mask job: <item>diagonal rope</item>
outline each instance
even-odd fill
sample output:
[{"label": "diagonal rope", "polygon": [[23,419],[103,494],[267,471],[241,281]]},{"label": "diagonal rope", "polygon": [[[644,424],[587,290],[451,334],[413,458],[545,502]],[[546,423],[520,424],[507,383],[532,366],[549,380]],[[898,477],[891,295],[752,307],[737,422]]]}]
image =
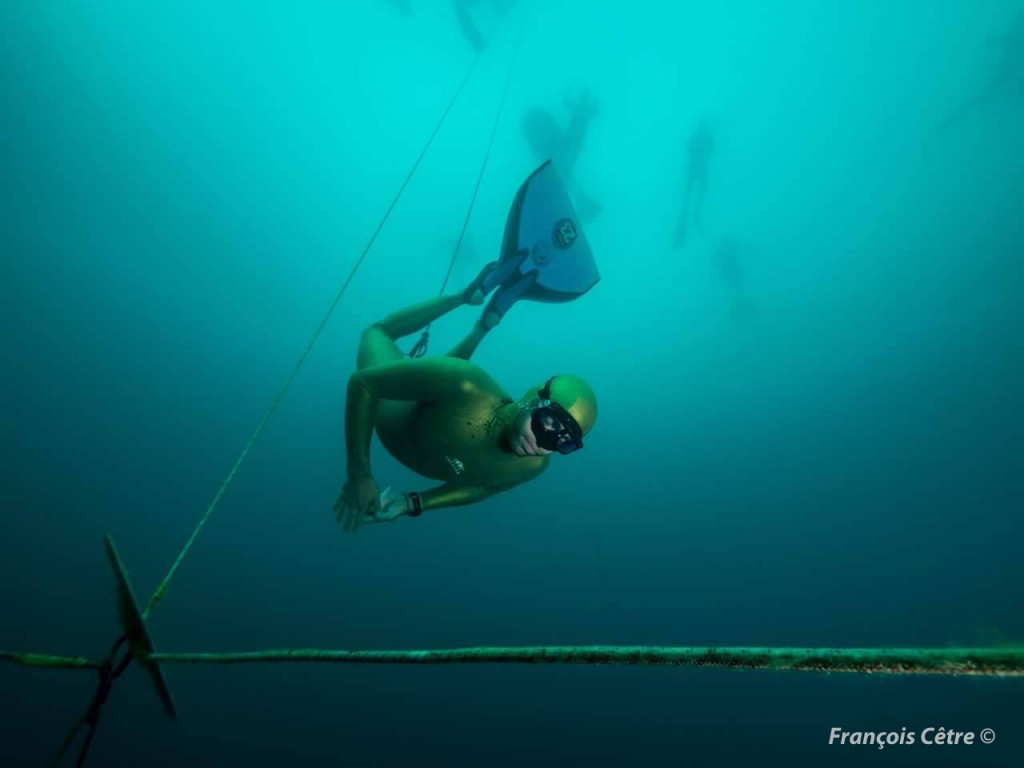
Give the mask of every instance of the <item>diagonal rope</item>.
[{"label": "diagonal rope", "polygon": [[[496,134],[499,128],[522,40],[523,33],[521,28],[509,63],[505,81],[498,108],[492,126],[488,142],[471,197],[447,270],[437,296],[443,296],[457,260],[489,161]],[[418,358],[426,354],[429,341],[429,337],[432,323],[428,323],[422,333],[420,338],[408,353],[410,357]]]},{"label": "diagonal rope", "polygon": [[506,79],[501,96],[497,113],[494,120],[483,160],[478,174],[469,205],[456,244],[453,254],[439,292],[439,296],[443,295],[452,273],[456,258],[463,241],[471,215],[473,211],[489,160],[506,102],[509,89],[522,40],[522,32],[521,30],[508,67]]},{"label": "diagonal rope", "polygon": [[171,581],[241,466],[248,456],[254,444],[279,406],[346,291],[426,154],[468,81],[480,58],[479,53],[468,69],[461,83],[445,109],[414,163],[372,234],[306,347],[223,482],[176,559],[150,599],[143,613],[144,620],[165,595]]}]

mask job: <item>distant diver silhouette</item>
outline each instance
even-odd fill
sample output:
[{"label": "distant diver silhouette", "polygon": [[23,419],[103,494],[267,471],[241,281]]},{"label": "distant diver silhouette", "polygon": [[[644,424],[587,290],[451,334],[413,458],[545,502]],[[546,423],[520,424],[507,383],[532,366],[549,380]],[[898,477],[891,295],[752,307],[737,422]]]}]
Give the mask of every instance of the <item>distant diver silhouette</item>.
[{"label": "distant diver silhouette", "polygon": [[691,135],[687,145],[687,155],[688,159],[682,208],[678,222],[674,239],[674,245],[679,248],[685,245],[691,217],[699,232],[703,233],[703,206],[708,183],[708,170],[710,158],[714,150],[714,139],[708,122],[701,120]]},{"label": "distant diver silhouette", "polygon": [[531,109],[525,114],[522,125],[523,136],[538,162],[551,159],[569,186],[581,219],[586,221],[600,214],[601,205],[584,190],[577,180],[575,170],[591,122],[600,112],[599,104],[590,92],[584,89],[575,94],[570,87],[563,96],[563,106],[568,113],[568,122],[564,130],[559,121],[550,111],[540,108]]},{"label": "distant diver silhouette", "polygon": [[[479,0],[453,0],[453,6],[457,21],[464,38],[477,53],[482,52],[486,47],[487,43],[477,24],[471,11],[480,5]],[[514,0],[491,0],[490,6],[500,15],[514,5]]]}]

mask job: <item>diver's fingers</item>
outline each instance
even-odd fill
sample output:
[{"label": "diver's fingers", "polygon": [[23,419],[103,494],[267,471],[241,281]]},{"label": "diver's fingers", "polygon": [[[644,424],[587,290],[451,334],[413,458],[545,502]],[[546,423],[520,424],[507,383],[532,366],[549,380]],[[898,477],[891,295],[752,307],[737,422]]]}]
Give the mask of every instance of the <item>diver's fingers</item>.
[{"label": "diver's fingers", "polygon": [[374,499],[367,504],[364,512],[360,512],[354,506],[350,517],[351,531],[356,531],[361,525],[374,519],[373,511],[378,501]]},{"label": "diver's fingers", "polygon": [[527,431],[523,438],[527,452],[532,455],[539,455],[542,449],[539,446],[537,442],[536,437],[531,431]]},{"label": "diver's fingers", "polygon": [[359,513],[357,509],[351,505],[347,505],[345,509],[344,525],[344,529],[349,532],[353,532],[358,528],[359,520]]},{"label": "diver's fingers", "polygon": [[370,511],[374,508],[374,502],[369,503],[365,512],[360,512],[354,509],[352,511],[352,530],[356,530],[362,523],[366,522],[367,518],[373,516],[373,512]]}]

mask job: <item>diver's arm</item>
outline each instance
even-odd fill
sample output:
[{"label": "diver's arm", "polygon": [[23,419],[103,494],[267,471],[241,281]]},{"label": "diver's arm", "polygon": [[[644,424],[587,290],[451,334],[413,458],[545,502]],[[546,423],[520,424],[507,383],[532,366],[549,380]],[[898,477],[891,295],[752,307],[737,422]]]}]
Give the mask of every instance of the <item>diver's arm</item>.
[{"label": "diver's arm", "polygon": [[392,522],[402,516],[417,517],[424,511],[448,507],[469,505],[483,500],[511,486],[455,486],[448,483],[421,493],[411,492],[392,494],[389,487],[381,496],[381,508],[378,514],[367,514],[360,519],[362,523]]},{"label": "diver's arm", "polygon": [[422,511],[429,511],[443,508],[468,505],[482,501],[506,488],[494,486],[457,486],[449,484],[443,484],[419,494]]},{"label": "diver's arm", "polygon": [[355,372],[349,379],[346,404],[345,429],[349,480],[370,476],[369,454],[377,403],[380,399],[421,402],[440,401],[466,396],[486,385],[486,376],[480,368],[463,360],[449,357],[397,361],[365,368]]},{"label": "diver's arm", "polygon": [[[476,503],[517,486],[529,479],[525,476],[521,479],[507,483],[484,486],[467,486],[448,484],[440,485],[419,494],[420,503],[422,512],[449,507],[463,506]],[[411,512],[412,504],[410,499],[409,506]]]},{"label": "diver's arm", "polygon": [[538,465],[534,464],[527,468],[520,467],[502,477],[501,481],[486,485],[471,486],[448,484],[437,486],[421,493],[411,492],[392,494],[389,487],[381,496],[381,509],[379,513],[360,518],[362,522],[391,522],[403,516],[417,517],[425,510],[433,510],[446,507],[463,506],[479,502],[499,493],[510,489],[538,476],[546,470],[547,461]]},{"label": "diver's arm", "polygon": [[[532,464],[527,468],[520,467],[502,477],[499,481],[488,485],[470,486],[447,484],[440,485],[419,494],[420,503],[422,511],[473,504],[513,488],[535,478],[544,472],[548,465],[546,461],[538,466]],[[411,498],[409,504],[409,511],[413,510]]]},{"label": "diver's arm", "polygon": [[371,476],[369,457],[371,440],[375,418],[376,400],[363,382],[354,375],[349,380],[346,400],[345,421],[345,435],[347,455],[347,477],[352,482]]}]

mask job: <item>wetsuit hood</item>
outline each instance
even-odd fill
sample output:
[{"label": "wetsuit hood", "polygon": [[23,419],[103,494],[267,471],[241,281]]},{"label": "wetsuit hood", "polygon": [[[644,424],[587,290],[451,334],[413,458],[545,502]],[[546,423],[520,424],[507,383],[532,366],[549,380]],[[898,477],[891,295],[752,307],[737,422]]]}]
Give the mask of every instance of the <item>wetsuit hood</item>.
[{"label": "wetsuit hood", "polygon": [[579,425],[584,435],[590,431],[596,422],[597,414],[597,398],[591,387],[580,377],[569,374],[561,374],[552,377],[547,382],[531,387],[526,396],[531,400],[541,399],[541,394],[547,386],[550,399],[563,407]]}]

